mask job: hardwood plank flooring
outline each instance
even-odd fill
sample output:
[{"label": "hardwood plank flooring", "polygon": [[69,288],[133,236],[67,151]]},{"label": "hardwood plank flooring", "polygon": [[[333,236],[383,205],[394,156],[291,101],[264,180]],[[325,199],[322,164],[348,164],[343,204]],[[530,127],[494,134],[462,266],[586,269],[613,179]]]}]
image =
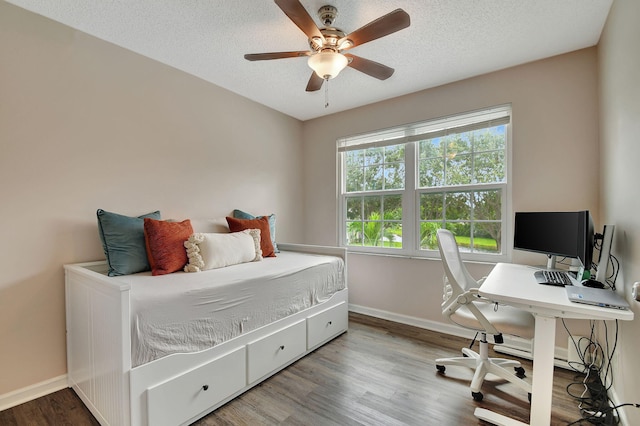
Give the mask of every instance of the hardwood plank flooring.
[{"label": "hardwood plank flooring", "polygon": [[[487,425],[472,415],[476,407],[483,407],[528,422],[529,406],[526,393],[508,382],[488,380],[483,387],[484,400],[479,403],[472,400],[468,386],[472,376],[471,369],[448,367],[445,376],[436,372],[434,360],[440,357],[458,356],[461,348],[469,344],[468,340],[358,314],[350,313],[349,331],[195,423],[194,426],[230,425]],[[23,426],[30,425],[94,425],[98,424],[72,390],[65,389],[0,413],[0,425]],[[552,425],[565,425],[580,418],[577,401],[567,394],[566,386],[577,379],[575,373],[556,368],[554,381]],[[530,377],[532,362],[524,360],[523,365]]]}]

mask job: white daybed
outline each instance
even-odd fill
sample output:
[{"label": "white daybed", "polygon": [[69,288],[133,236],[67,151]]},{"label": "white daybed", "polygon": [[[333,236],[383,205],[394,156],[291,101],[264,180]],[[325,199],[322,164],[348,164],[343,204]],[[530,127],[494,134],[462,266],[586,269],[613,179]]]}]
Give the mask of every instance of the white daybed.
[{"label": "white daybed", "polygon": [[[287,252],[304,253],[341,258],[341,288],[325,298],[317,295],[315,289],[307,291],[312,302],[309,307],[295,308],[289,313],[270,302],[264,305],[280,311],[276,320],[270,319],[268,312],[259,314],[265,324],[251,322],[244,312],[225,308],[241,322],[247,320],[247,330],[241,325],[225,337],[212,336],[205,350],[195,345],[191,351],[167,354],[153,349],[142,356],[135,352],[141,338],[138,333],[144,318],[135,295],[137,283],[152,278],[143,276],[141,281],[135,281],[130,277],[107,277],[105,262],[92,262],[65,266],[68,383],[102,425],[172,425],[188,424],[214,410],[348,329],[348,298],[346,284],[346,250],[341,248],[279,244],[285,260]],[[202,277],[210,271],[192,274],[183,273],[182,280],[189,276]],[[197,316],[197,302],[189,312]],[[256,304],[236,303],[254,309]],[[277,273],[277,277],[287,277],[287,273]]]}]

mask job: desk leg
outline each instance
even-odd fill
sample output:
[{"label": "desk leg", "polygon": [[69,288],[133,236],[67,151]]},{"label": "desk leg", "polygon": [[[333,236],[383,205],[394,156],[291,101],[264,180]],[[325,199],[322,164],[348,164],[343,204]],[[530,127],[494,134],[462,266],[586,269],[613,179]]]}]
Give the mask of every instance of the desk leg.
[{"label": "desk leg", "polygon": [[535,333],[533,349],[532,401],[531,406],[530,423],[532,426],[543,425],[549,425],[551,420],[552,395],[554,367],[555,336],[556,328],[556,318],[543,316],[539,315],[535,315]]},{"label": "desk leg", "polygon": [[[553,384],[556,318],[535,315],[535,332],[533,352],[532,397],[530,412],[530,426],[549,426],[551,419],[552,395]],[[499,426],[509,426],[513,425],[526,426],[526,424],[482,408],[476,408],[474,415],[478,418]]]}]

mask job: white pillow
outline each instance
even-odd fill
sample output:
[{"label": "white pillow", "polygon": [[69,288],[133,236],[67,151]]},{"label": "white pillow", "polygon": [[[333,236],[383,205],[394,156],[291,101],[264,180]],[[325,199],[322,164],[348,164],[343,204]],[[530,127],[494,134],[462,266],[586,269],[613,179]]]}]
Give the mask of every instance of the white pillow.
[{"label": "white pillow", "polygon": [[260,247],[260,229],[249,229],[238,232],[230,233],[193,233],[184,244],[187,251],[189,262],[184,268],[184,272],[196,272],[228,266],[247,262],[258,261],[262,259],[262,251]]}]

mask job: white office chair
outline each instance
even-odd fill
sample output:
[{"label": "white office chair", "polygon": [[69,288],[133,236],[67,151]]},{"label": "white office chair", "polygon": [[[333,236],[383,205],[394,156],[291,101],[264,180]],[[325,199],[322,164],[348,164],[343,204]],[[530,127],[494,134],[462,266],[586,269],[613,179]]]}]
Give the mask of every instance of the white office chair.
[{"label": "white office chair", "polygon": [[[534,317],[528,312],[504,305],[499,305],[479,296],[478,289],[483,281],[476,281],[468,272],[462,261],[454,235],[449,230],[439,229],[437,233],[438,244],[445,271],[442,310],[443,315],[455,324],[465,328],[477,331],[481,336],[479,343],[479,354],[468,348],[462,348],[463,357],[436,359],[436,368],[440,373],[444,373],[446,364],[468,367],[475,370],[470,386],[472,396],[475,401],[481,401],[483,396],[480,390],[486,375],[490,373],[508,381],[528,392],[529,401],[531,396],[531,385],[523,380],[524,370],[519,361],[506,359],[488,357],[487,333],[493,335],[495,343],[503,343],[502,333],[532,339],[534,331]],[[515,373],[509,370],[508,367],[514,367]]]}]

